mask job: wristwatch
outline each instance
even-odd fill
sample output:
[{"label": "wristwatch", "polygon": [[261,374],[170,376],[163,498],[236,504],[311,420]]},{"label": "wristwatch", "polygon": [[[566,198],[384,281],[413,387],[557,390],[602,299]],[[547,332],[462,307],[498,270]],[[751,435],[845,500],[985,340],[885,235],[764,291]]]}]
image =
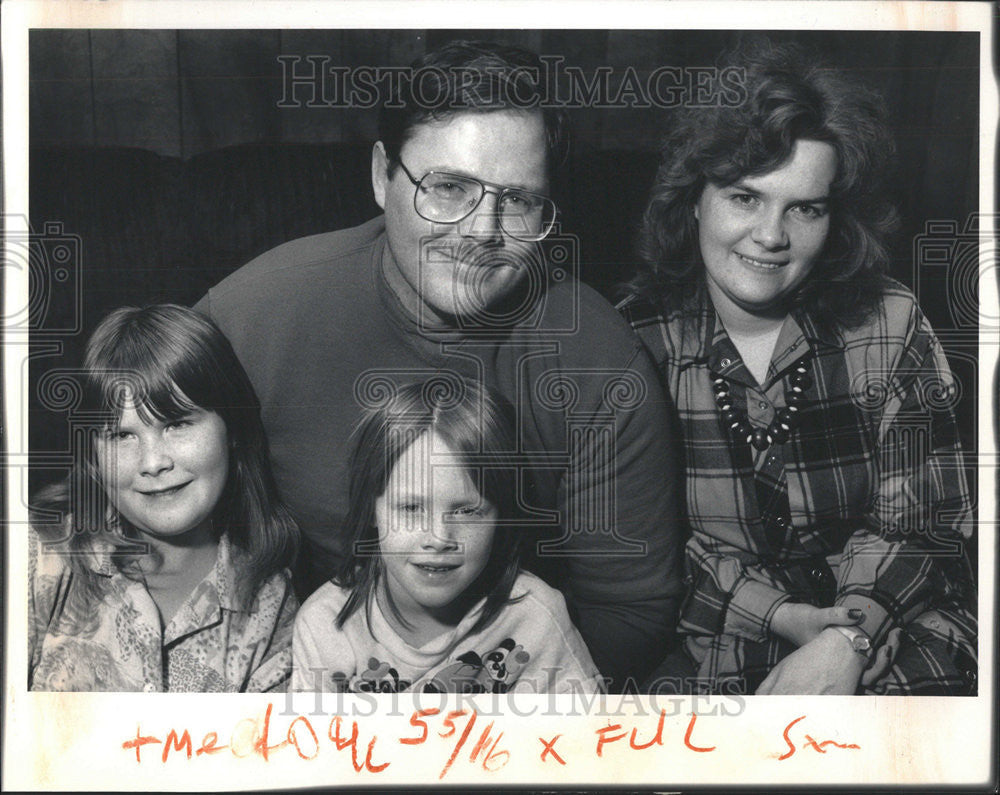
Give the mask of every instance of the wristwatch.
[{"label": "wristwatch", "polygon": [[826,628],[835,630],[850,640],[854,651],[863,656],[866,660],[871,658],[873,649],[870,637],[863,631],[852,626],[831,625]]}]

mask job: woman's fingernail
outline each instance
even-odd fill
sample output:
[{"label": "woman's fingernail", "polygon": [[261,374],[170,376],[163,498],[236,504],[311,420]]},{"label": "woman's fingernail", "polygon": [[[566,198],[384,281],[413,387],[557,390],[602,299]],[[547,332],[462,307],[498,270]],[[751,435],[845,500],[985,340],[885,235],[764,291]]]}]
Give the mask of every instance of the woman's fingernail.
[{"label": "woman's fingernail", "polygon": [[855,608],[849,610],[849,616],[851,619],[858,620],[863,619],[864,615],[861,609]]}]

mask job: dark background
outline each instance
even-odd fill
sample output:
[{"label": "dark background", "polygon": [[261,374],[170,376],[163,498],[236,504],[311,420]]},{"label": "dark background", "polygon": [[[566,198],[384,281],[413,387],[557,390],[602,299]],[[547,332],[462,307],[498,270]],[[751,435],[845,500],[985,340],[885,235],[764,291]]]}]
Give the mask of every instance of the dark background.
[{"label": "dark background", "polygon": [[[39,382],[55,368],[76,366],[87,334],[110,308],[168,300],[189,305],[233,269],[284,240],[360,223],[379,212],[371,197],[368,156],[376,136],[375,109],[279,107],[284,82],[278,55],[326,55],[342,66],[400,66],[452,38],[479,38],[519,44],[586,70],[610,65],[612,92],[630,64],[642,75],[659,66],[712,66],[720,52],[744,37],[738,31],[370,30],[32,30],[30,36],[30,220],[43,256],[32,294],[39,347],[58,342],[58,355],[38,347],[30,366],[31,450],[60,456],[68,450],[69,405]],[[978,206],[979,36],[975,33],[784,31],[769,35],[775,41],[795,41],[882,93],[893,124],[900,157],[895,192],[904,222],[894,245],[893,276],[912,288],[941,337],[964,390],[959,410],[964,447],[976,452],[976,322],[978,266],[968,255],[973,235],[961,234]],[[658,143],[670,108],[570,108],[573,143],[568,166],[557,190],[564,232],[579,237],[581,278],[606,293],[635,263],[630,242],[656,167]],[[74,244],[69,278],[58,283],[47,277],[57,242],[68,235]],[[62,474],[57,463],[33,470],[33,488]],[[928,221],[936,222],[934,236],[925,236]]]}]

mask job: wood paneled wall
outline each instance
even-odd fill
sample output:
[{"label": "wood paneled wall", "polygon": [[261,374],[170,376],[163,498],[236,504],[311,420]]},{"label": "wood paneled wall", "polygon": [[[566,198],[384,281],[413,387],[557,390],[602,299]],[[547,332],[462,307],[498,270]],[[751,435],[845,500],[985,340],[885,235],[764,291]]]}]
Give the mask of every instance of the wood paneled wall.
[{"label": "wood paneled wall", "polygon": [[[32,143],[132,146],[181,157],[234,144],[257,142],[308,143],[374,141],[376,110],[351,107],[280,107],[284,72],[278,56],[328,56],[329,63],[346,67],[406,65],[425,51],[456,37],[474,37],[522,45],[542,54],[560,56],[591,78],[598,67],[611,67],[610,86],[613,92],[630,66],[642,77],[658,66],[711,66],[721,50],[733,45],[743,34],[731,31],[529,30],[47,30],[31,32],[30,122]],[[977,34],[858,32],[827,31],[774,33],[775,39],[800,41],[837,65],[849,69],[886,96],[903,148],[908,138],[926,150],[928,136],[955,143],[952,151],[961,159],[969,150],[958,138],[976,135]],[[571,109],[575,145],[585,149],[655,149],[669,109],[593,107]],[[937,157],[925,163],[930,170],[955,170],[957,162]]]}]

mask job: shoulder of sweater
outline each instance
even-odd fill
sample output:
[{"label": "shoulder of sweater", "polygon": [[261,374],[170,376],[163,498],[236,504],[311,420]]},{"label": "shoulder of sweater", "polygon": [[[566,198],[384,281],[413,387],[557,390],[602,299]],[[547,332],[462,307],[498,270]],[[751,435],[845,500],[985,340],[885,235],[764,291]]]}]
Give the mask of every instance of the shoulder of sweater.
[{"label": "shoulder of sweater", "polygon": [[359,226],[303,237],[282,244],[260,255],[225,278],[209,291],[213,302],[244,290],[265,291],[272,284],[287,285],[303,279],[309,279],[309,288],[314,289],[316,276],[336,276],[336,271],[330,267],[346,259],[350,259],[372,246],[384,230],[384,218],[379,216]]},{"label": "shoulder of sweater", "polygon": [[595,313],[598,317],[613,325],[624,325],[624,322],[608,299],[595,289],[586,283],[575,279],[566,278],[559,280],[551,279],[546,290],[547,309],[557,309],[566,310],[574,307],[578,313],[582,310]]},{"label": "shoulder of sweater", "polygon": [[580,281],[567,279],[549,284],[542,298],[545,302],[540,329],[543,335],[547,329],[558,329],[563,332],[558,338],[565,353],[572,355],[572,351],[583,351],[588,358],[593,357],[596,348],[604,352],[606,358],[614,362],[616,358],[632,356],[639,346],[638,338],[611,303],[595,289]]}]

